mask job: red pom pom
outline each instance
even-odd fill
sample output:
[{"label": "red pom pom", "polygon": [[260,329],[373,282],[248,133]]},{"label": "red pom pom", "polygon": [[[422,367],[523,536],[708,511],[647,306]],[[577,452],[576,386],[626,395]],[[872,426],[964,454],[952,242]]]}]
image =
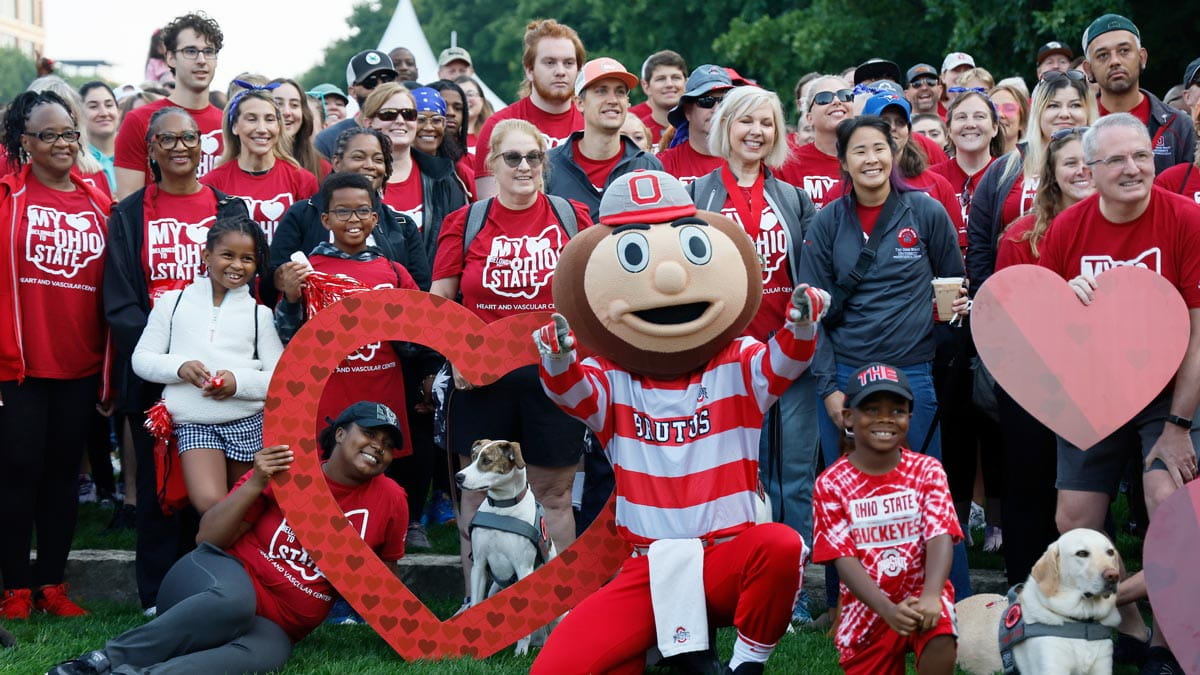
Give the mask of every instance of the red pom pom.
[{"label": "red pom pom", "polygon": [[173,433],[173,421],[170,414],[167,409],[164,401],[160,400],[146,412],[146,419],[144,425],[147,430],[156,440],[163,441],[170,438]]},{"label": "red pom pom", "polygon": [[311,317],[321,310],[351,294],[371,289],[353,278],[339,274],[332,274],[314,271],[305,279],[303,289],[305,304],[306,316]]},{"label": "red pom pom", "polygon": [[221,377],[214,377],[209,380],[208,384],[208,388],[213,389],[218,389],[224,386],[224,379]]}]

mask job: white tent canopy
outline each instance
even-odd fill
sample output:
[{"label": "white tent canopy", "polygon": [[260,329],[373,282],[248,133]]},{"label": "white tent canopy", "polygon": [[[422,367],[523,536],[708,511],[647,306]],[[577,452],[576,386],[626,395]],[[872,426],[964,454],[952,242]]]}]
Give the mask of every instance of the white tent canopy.
[{"label": "white tent canopy", "polygon": [[[376,49],[387,52],[398,47],[405,47],[413,53],[421,79],[425,83],[436,79],[437,67],[437,58],[428,41],[419,23],[411,0],[400,0],[393,16]],[[477,74],[475,78],[481,85],[485,96],[497,111],[505,107],[505,102],[497,96]],[[462,45],[469,50],[469,46]]]}]

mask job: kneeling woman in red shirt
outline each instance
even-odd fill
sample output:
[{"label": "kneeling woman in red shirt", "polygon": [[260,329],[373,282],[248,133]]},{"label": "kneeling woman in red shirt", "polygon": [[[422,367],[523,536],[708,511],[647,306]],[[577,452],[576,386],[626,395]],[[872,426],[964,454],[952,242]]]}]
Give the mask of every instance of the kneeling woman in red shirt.
[{"label": "kneeling woman in red shirt", "polygon": [[[307,552],[297,544],[276,500],[269,478],[290,468],[294,455],[288,446],[272,446],[255,454],[254,469],[243,477],[226,498],[206,512],[200,523],[197,548],[175,564],[165,578],[158,596],[158,617],[108,641],[104,647],[57,666],[51,673],[106,673],[125,665],[139,671],[157,664],[173,672],[264,672],[279,669],[289,658],[292,644],[309,634],[328,614],[334,590]],[[348,408],[318,436],[324,459],[323,472],[333,496],[367,544],[387,563],[402,558],[408,522],[407,503],[403,488],[382,476],[402,440],[395,413],[381,404],[361,400]]]}]

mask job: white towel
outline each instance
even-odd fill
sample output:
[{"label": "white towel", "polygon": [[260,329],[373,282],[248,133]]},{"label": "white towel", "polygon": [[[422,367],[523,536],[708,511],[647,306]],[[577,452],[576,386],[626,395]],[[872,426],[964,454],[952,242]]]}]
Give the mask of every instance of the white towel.
[{"label": "white towel", "polygon": [[662,539],[651,544],[648,551],[651,598],[655,619],[659,650],[664,658],[684,653],[703,650],[709,648],[709,634],[703,574],[704,552],[700,539]]}]

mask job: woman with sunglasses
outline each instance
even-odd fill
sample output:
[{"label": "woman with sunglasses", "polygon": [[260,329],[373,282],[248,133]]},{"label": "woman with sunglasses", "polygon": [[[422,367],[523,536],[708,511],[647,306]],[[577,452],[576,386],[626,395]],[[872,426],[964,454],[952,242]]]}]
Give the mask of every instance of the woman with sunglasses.
[{"label": "woman with sunglasses", "polygon": [[812,126],[814,138],[813,142],[796,148],[777,173],[781,179],[806,191],[818,209],[840,196],[834,193],[834,188],[841,179],[841,170],[836,151],[837,139],[837,127],[840,122],[853,116],[852,109],[854,95],[851,86],[842,78],[830,75],[816,79],[809,86],[808,94],[803,107],[806,119]]},{"label": "woman with sunglasses", "polygon": [[418,113],[415,148],[422,152],[454,162],[456,174],[466,188],[469,202],[475,191],[474,171],[464,149],[465,135],[461,126],[462,116],[465,112],[461,90],[451,82],[441,80],[428,87],[416,88],[412,92],[416,101]]},{"label": "woman with sunglasses", "polygon": [[[1021,526],[1006,528],[1003,549],[1007,577],[1010,583],[1017,583],[1026,578],[1034,564],[1058,534],[1055,519],[1057,492],[1055,485],[1057,475],[1055,435],[1014,401],[999,385],[994,386],[1002,432],[1004,481],[1007,493],[1002,505],[1004,521]],[[1053,132],[1041,153],[1043,160],[1037,174],[1046,178],[1039,182],[1030,212],[1014,221],[999,238],[996,271],[1018,264],[1038,264],[1039,244],[1056,215],[1096,192],[1090,170],[1084,162],[1082,144],[1083,128],[1066,128]]]},{"label": "woman with sunglasses", "polygon": [[1047,71],[1034,89],[1023,143],[997,161],[983,174],[974,193],[967,235],[968,241],[966,264],[973,294],[990,277],[996,264],[997,242],[1002,231],[1020,217],[1032,211],[1047,146],[1053,134],[1060,131],[1090,125],[1098,116],[1096,100],[1080,71]]},{"label": "woman with sunglasses", "polygon": [[1029,114],[1028,103],[1028,96],[1023,94],[1015,86],[1001,83],[989,90],[988,94],[996,107],[999,115],[1001,132],[1004,143],[1003,154],[1007,154],[1017,149],[1018,145],[1023,139]]},{"label": "woman with sunglasses", "polygon": [[[80,616],[88,613],[69,599],[63,578],[76,522],[78,503],[77,476],[95,406],[108,406],[107,338],[100,292],[111,198],[73,172],[80,149],[79,122],[68,103],[54,92],[20,93],[6,110],[3,120],[4,149],[11,172],[0,180],[0,239],[10,248],[0,259],[0,282],[6,290],[0,296],[0,513],[4,513],[0,537],[0,575],[5,589],[0,600],[0,619],[23,620],[35,609],[59,616]],[[29,562],[35,528],[38,542],[38,561]]]},{"label": "woman with sunglasses", "polygon": [[[544,193],[543,168],[546,158],[546,138],[528,121],[512,119],[500,122],[492,130],[486,163],[497,182],[498,195],[486,202],[481,229],[466,242],[469,206],[448,215],[439,238],[432,293],[453,300],[461,296],[461,303],[486,322],[532,311],[553,311],[552,282],[558,255],[569,239],[569,229],[560,213]],[[559,552],[576,539],[571,494],[577,463],[583,453],[584,427],[563,412],[545,396],[538,379],[537,365],[516,369],[490,385],[475,387],[452,368],[453,388],[448,397],[446,443],[458,469],[469,464],[471,445],[479,437],[520,441],[528,470],[529,487],[545,509],[547,530]],[[465,584],[471,575],[469,525],[484,497],[483,492],[463,492],[458,522]],[[569,202],[577,231],[591,224],[587,207],[577,202]]]},{"label": "woman with sunglasses", "polygon": [[386,83],[377,86],[364,102],[362,112],[366,127],[384,132],[391,141],[391,155],[392,171],[384,186],[383,200],[388,206],[411,217],[415,222],[425,244],[428,260],[432,264],[438,243],[438,235],[443,219],[450,213],[467,204],[467,188],[455,172],[454,164],[448,160],[427,154],[414,148],[419,115],[414,94],[402,85],[394,83]]},{"label": "woman with sunglasses", "polygon": [[143,608],[155,607],[160,581],[177,558],[191,547],[184,544],[194,531],[194,523],[187,524],[179,515],[165,517],[158,504],[153,440],[144,429],[145,413],[161,396],[162,386],[141,381],[131,369],[131,357],[145,327],[153,304],[167,291],[183,289],[204,271],[201,254],[209,229],[216,219],[248,215],[244,201],[200,184],[195,175],[202,156],[202,135],[193,117],[184,109],[172,106],[159,109],[150,117],[144,143],[154,181],[131,194],[114,208],[110,223],[103,289],[105,314],[111,329],[116,363],[114,382],[118,385],[117,411],[129,417],[137,466],[137,581]]}]

